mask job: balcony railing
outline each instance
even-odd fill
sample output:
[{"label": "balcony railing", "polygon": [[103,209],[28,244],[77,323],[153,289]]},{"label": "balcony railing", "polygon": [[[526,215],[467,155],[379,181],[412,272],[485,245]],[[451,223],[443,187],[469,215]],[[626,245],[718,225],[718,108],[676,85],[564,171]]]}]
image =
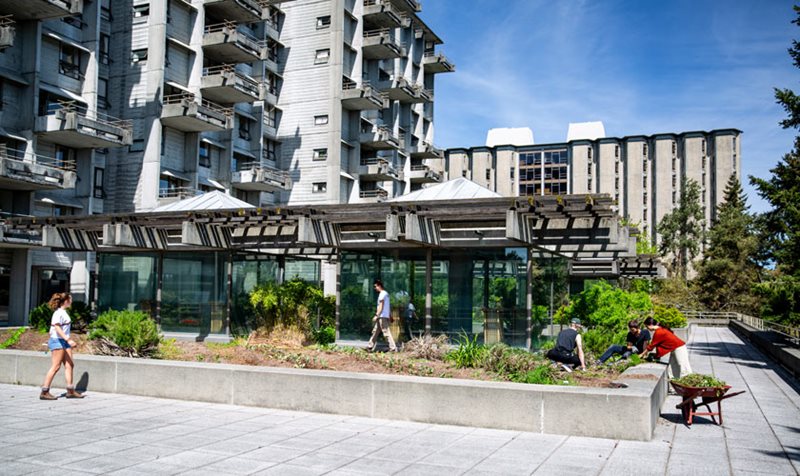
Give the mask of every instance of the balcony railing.
[{"label": "balcony railing", "polygon": [[363,81],[360,86],[354,81],[344,76],[342,86],[344,93],[342,98],[345,108],[356,110],[378,110],[388,107],[388,97],[379,90],[375,88],[367,81]]},{"label": "balcony railing", "polygon": [[180,200],[193,197],[199,194],[197,190],[191,187],[172,187],[168,188],[163,188],[159,189],[159,199],[178,199]]},{"label": "balcony railing", "polygon": [[360,198],[367,198],[365,199],[375,198],[379,200],[379,201],[388,198],[388,192],[380,187],[375,189],[367,190],[361,190],[359,194]]},{"label": "balcony railing", "polygon": [[262,59],[267,43],[266,41],[260,41],[247,33],[237,29],[237,23],[232,21],[227,21],[222,23],[209,25],[204,30],[204,40],[203,45],[211,56],[215,56],[222,61],[233,62],[249,62]]},{"label": "balcony railing", "polygon": [[369,59],[387,59],[396,58],[402,56],[406,50],[406,45],[398,40],[394,35],[392,29],[386,28],[381,29],[371,30],[363,32],[364,43],[363,48],[364,56]]},{"label": "balcony railing", "polygon": [[61,160],[36,154],[27,154],[22,150],[0,147],[0,188],[7,188],[2,182],[11,181],[15,183],[18,188],[20,182],[26,184],[30,190],[59,188],[63,189],[74,188],[76,181],[76,164],[74,160]]},{"label": "balcony railing", "polygon": [[236,170],[232,176],[232,182],[235,188],[254,191],[270,191],[289,190],[292,185],[291,175],[286,171],[256,161],[237,164]]},{"label": "balcony railing", "polygon": [[446,73],[455,71],[455,65],[449,61],[445,55],[432,51],[425,51],[423,58],[423,62],[426,72],[437,73]]},{"label": "balcony railing", "polygon": [[0,16],[0,50],[13,46],[15,37],[15,23],[11,16],[7,15],[8,16]]},{"label": "balcony railing", "polygon": [[233,109],[229,107],[225,107],[204,99],[199,102],[193,93],[183,93],[163,96],[162,124],[169,121],[169,125],[180,130],[196,132],[229,129],[232,123]]},{"label": "balcony railing", "polygon": [[133,124],[131,120],[124,120],[90,109],[86,105],[73,101],[60,101],[48,104],[44,115],[37,120],[36,129],[37,133],[53,135],[57,142],[76,147],[111,147],[131,144]]},{"label": "balcony railing", "polygon": [[248,102],[256,100],[260,98],[260,88],[259,83],[252,78],[235,70],[235,65],[230,64],[204,68],[203,73],[203,83],[204,95],[216,101],[225,103]]}]

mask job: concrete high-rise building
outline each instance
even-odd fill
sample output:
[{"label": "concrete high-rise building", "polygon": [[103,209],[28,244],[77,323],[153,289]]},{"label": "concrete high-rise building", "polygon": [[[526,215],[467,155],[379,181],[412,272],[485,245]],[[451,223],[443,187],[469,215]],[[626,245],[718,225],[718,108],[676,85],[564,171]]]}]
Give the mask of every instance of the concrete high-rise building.
[{"label": "concrete high-rise building", "polygon": [[530,196],[599,193],[608,194],[616,200],[619,213],[633,223],[637,223],[652,243],[658,243],[657,226],[662,217],[676,208],[679,203],[683,178],[690,179],[699,183],[706,226],[715,218],[716,208],[724,198],[725,185],[731,175],[741,176],[741,131],[736,129],[657,134],[648,136],[605,137],[594,139],[578,139],[562,143],[523,146],[501,145],[490,147],[453,148],[446,151],[446,178],[466,177],[498,193],[508,196]]},{"label": "concrete high-rise building", "polygon": [[[219,190],[255,205],[353,203],[385,200],[442,180],[443,152],[433,145],[434,89],[436,74],[454,71],[454,65],[436,49],[443,41],[420,19],[421,5],[413,0],[5,0],[0,1],[0,210],[4,217],[19,215],[44,216],[148,211],[203,192]],[[25,238],[0,234],[0,322],[23,323],[28,311],[55,291],[70,290],[81,301],[90,297],[95,254],[51,252],[33,248]]]}]

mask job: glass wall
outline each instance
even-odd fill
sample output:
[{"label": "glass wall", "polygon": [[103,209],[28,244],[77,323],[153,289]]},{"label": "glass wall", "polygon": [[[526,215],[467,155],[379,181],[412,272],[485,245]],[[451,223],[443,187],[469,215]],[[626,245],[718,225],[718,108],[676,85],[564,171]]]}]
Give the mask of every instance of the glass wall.
[{"label": "glass wall", "polygon": [[257,286],[265,284],[278,282],[279,265],[277,259],[273,258],[241,255],[236,255],[233,262],[232,288],[231,323],[231,333],[235,335],[243,335],[249,332],[251,311],[249,305],[249,293]]},{"label": "glass wall", "polygon": [[226,288],[227,282],[226,253],[166,253],[163,258],[163,270],[161,304],[161,328],[166,331],[197,332],[201,335],[225,332],[227,293]]},{"label": "glass wall", "polygon": [[340,290],[341,296],[339,330],[341,340],[368,340],[372,325],[371,317],[375,314],[377,299],[377,295],[373,290],[372,282],[378,277],[379,255],[375,254],[364,254],[344,252],[341,257],[341,267]]},{"label": "glass wall", "polygon": [[157,263],[157,255],[149,254],[132,254],[126,255],[118,254],[100,253],[98,257],[99,263],[99,277],[100,281],[98,307],[100,312],[110,309],[119,310],[139,310],[145,312],[154,317],[156,313]]}]

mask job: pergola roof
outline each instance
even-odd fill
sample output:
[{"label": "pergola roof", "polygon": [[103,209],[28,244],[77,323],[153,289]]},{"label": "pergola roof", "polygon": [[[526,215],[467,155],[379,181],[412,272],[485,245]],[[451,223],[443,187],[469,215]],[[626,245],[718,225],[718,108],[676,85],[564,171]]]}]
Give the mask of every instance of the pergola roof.
[{"label": "pergola roof", "polygon": [[227,210],[245,208],[256,208],[247,202],[246,202],[224,193],[220,191],[212,191],[197,196],[178,201],[153,209],[152,212],[169,212],[192,211],[217,210]]},{"label": "pergola roof", "polygon": [[525,247],[577,260],[616,260],[635,257],[636,230],[621,224],[609,195],[569,195],[533,197],[502,197],[442,200],[437,195],[421,200],[405,200],[381,203],[260,208],[211,209],[104,215],[14,218],[9,223],[11,230],[34,232],[42,238],[38,245],[67,250],[110,251],[153,251],[227,250],[336,259],[339,251],[428,248],[436,249]]},{"label": "pergola roof", "polygon": [[432,186],[391,199],[389,202],[408,202],[427,201],[450,200],[458,200],[502,197],[502,196],[482,186],[463,177],[455,179]]}]

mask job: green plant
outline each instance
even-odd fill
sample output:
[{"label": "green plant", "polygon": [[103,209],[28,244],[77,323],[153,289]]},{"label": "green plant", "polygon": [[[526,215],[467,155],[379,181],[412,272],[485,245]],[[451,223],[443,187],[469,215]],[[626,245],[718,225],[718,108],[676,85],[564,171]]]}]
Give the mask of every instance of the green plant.
[{"label": "green plant", "polygon": [[678,309],[657,304],[654,307],[654,319],[662,325],[672,329],[686,327],[687,323],[687,319]]},{"label": "green plant", "polygon": [[585,327],[599,327],[615,332],[627,330],[627,324],[629,320],[634,319],[641,321],[652,312],[653,305],[649,295],[643,292],[632,292],[613,287],[605,281],[600,281],[577,295],[568,305],[561,308],[555,313],[555,321],[566,325],[572,318],[579,318]]},{"label": "green plant", "polygon": [[519,383],[552,385],[555,384],[562,384],[564,381],[557,373],[556,369],[552,366],[547,364],[543,364],[531,370],[521,373],[512,375],[512,380]]},{"label": "green plant", "polygon": [[7,339],[0,344],[0,349],[5,349],[14,345],[19,341],[20,336],[26,332],[27,328],[21,327],[13,332]]},{"label": "green plant", "polygon": [[52,316],[54,311],[49,306],[47,303],[43,303],[31,310],[28,317],[29,326],[41,333],[45,333],[48,332],[50,325]]},{"label": "green plant", "polygon": [[313,331],[313,338],[316,343],[320,345],[326,345],[331,344],[335,342],[336,334],[335,328],[331,326],[325,326]]},{"label": "green plant", "polygon": [[268,283],[254,288],[249,295],[249,302],[254,314],[252,324],[255,328],[270,331],[278,325],[298,329],[309,338],[313,338],[313,330],[318,324],[320,328],[335,326],[335,296],[325,296],[322,290],[317,287],[298,278],[296,278],[282,284]]},{"label": "green plant", "polygon": [[541,358],[523,349],[513,348],[505,344],[494,344],[488,348],[482,364],[483,368],[496,373],[504,378],[510,378],[510,376],[523,374],[532,370],[542,363]]},{"label": "green plant", "polygon": [[156,325],[144,312],[125,310],[121,311],[109,310],[100,315],[97,320],[90,325],[89,340],[96,341],[95,345],[99,353],[107,355],[120,355],[132,357],[150,356],[156,353],[160,340]]},{"label": "green plant", "polygon": [[589,329],[581,333],[583,342],[584,349],[597,354],[602,354],[611,344],[624,344],[627,333],[626,330],[615,332],[606,328],[598,327],[599,328]]},{"label": "green plant", "polygon": [[726,386],[726,382],[718,379],[711,375],[692,373],[677,379],[672,379],[671,381],[683,386],[694,387],[722,387]]},{"label": "green plant", "polygon": [[79,301],[73,301],[71,305],[67,310],[67,312],[70,317],[72,330],[79,332],[85,332],[91,319],[91,309],[85,302]]},{"label": "green plant", "polygon": [[432,337],[428,335],[413,338],[404,344],[403,351],[412,357],[429,360],[442,360],[448,349],[449,345],[447,336],[443,334],[436,337]]},{"label": "green plant", "polygon": [[165,360],[177,360],[183,353],[180,348],[176,345],[176,341],[173,337],[173,339],[165,339],[160,342],[157,352],[153,354],[154,358]]},{"label": "green plant", "polygon": [[453,362],[457,368],[475,368],[480,366],[487,351],[486,347],[477,342],[479,336],[476,333],[471,340],[464,331],[459,340],[459,346],[455,349],[449,352],[446,356],[446,360]]}]

